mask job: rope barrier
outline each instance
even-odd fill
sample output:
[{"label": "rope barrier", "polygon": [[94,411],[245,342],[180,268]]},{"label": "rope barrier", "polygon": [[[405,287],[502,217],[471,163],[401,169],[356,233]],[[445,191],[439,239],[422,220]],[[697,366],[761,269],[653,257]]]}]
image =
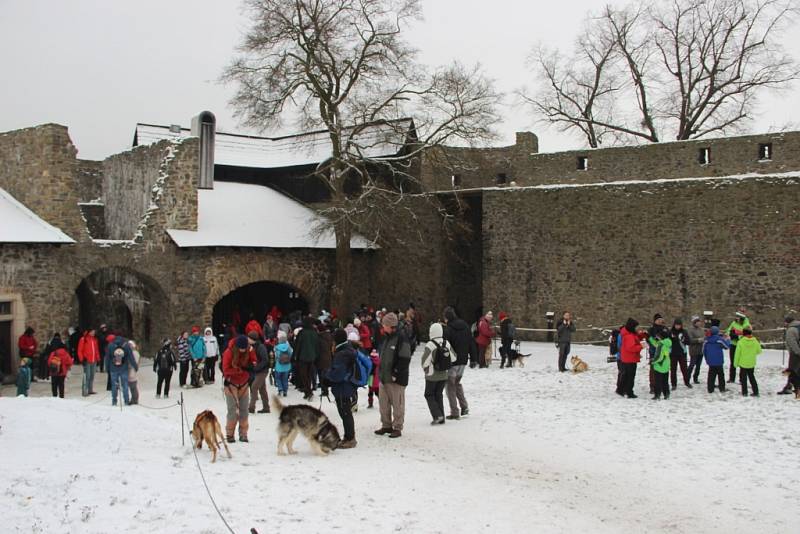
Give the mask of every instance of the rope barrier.
[{"label": "rope barrier", "polygon": [[[222,521],[231,534],[235,534],[235,532],[229,524],[221,512],[212,494],[208,485],[204,474],[194,445],[190,443],[196,463],[199,472],[203,483],[214,508]],[[181,404],[181,410],[185,418],[187,428],[191,433],[191,429],[189,426],[189,420],[185,410],[185,404]]]},{"label": "rope barrier", "polygon": [[167,406],[159,407],[153,407],[149,406],[139,403],[135,404],[135,406],[140,406],[147,409],[154,410],[162,410],[172,408],[180,405],[179,401],[175,403]]}]

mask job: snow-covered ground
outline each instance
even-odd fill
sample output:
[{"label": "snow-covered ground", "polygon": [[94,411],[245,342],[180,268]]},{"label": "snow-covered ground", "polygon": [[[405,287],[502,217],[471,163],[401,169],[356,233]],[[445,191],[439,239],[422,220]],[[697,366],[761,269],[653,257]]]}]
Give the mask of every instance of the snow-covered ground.
[{"label": "snow-covered ground", "polygon": [[[205,446],[198,454],[211,492],[235,532],[244,534],[254,527],[261,533],[368,532],[791,532],[796,530],[800,400],[774,394],[783,384],[780,351],[767,351],[756,370],[762,397],[742,398],[736,384],[726,393],[709,395],[702,385],[689,390],[680,385],[669,401],[650,401],[644,365],[637,377],[638,400],[622,399],[613,393],[617,367],[605,362],[606,348],[580,346],[572,350],[590,363],[590,372],[580,375],[556,373],[556,353],[551,344],[527,343],[522,347],[533,354],[525,368],[468,370],[463,381],[471,412],[467,418],[431,428],[423,394],[423,379],[416,353],[407,394],[406,429],[397,441],[371,433],[380,424],[377,409],[367,410],[365,395],[356,416],[358,447],[317,458],[302,437],[297,439],[298,456],[276,456],[275,415],[251,415],[250,444],[232,444],[233,459],[221,455],[214,465]],[[3,532],[160,532],[227,533],[210,502],[189,445],[181,446],[180,408],[146,409],[171,405],[175,399],[155,400],[153,374],[149,368],[140,374],[143,405],[119,410],[101,395],[81,399],[79,368],[68,379],[68,399],[11,398],[15,390],[4,386],[0,400],[0,507],[3,511]],[[184,391],[189,417],[209,407],[224,421],[224,402],[219,385]],[[35,397],[49,394],[49,383],[32,384]],[[323,402],[322,408],[341,429],[334,405]],[[290,391],[289,403],[302,402],[299,395]]]}]

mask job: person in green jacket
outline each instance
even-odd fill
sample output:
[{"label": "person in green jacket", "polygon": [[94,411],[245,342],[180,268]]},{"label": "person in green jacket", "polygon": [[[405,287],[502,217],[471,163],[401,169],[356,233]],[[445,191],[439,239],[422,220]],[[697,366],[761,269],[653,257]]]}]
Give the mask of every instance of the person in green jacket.
[{"label": "person in green jacket", "polygon": [[670,355],[672,347],[672,343],[667,330],[662,328],[655,332],[656,352],[652,364],[652,369],[654,373],[654,395],[653,400],[661,399],[662,393],[665,400],[669,398],[670,394],[669,379],[669,374],[671,366],[671,360]]},{"label": "person in green jacket", "polygon": [[751,329],[751,324],[749,318],[746,316],[744,308],[740,310],[736,312],[736,317],[729,325],[725,331],[725,334],[731,339],[730,358],[730,366],[728,383],[735,383],[736,379],[736,374],[735,355],[739,340],[743,335],[744,328]]},{"label": "person in green jacket", "polygon": [[740,369],[740,379],[742,392],[742,396],[748,396],[748,390],[747,381],[749,380],[752,390],[752,396],[759,396],[757,384],[754,373],[757,357],[763,351],[760,342],[753,336],[750,328],[744,328],[742,332],[743,336],[739,338],[735,356],[734,365]]}]

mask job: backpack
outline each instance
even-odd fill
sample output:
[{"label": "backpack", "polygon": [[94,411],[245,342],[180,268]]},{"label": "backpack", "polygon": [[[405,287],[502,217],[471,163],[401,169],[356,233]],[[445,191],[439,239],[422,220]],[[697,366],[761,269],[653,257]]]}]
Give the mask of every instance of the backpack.
[{"label": "backpack", "polygon": [[112,354],[112,361],[113,365],[118,366],[122,366],[125,360],[125,352],[121,347],[117,347]]},{"label": "backpack", "polygon": [[433,343],[436,347],[433,356],[433,366],[435,371],[446,371],[450,369],[452,364],[451,359],[450,352],[446,344],[446,342],[441,345],[432,340]]},{"label": "backpack", "polygon": [[356,358],[354,364],[354,369],[349,381],[357,387],[363,387],[367,385],[371,374],[372,366],[372,362],[370,358],[359,351],[356,351]]},{"label": "backpack", "polygon": [[278,362],[281,364],[289,364],[291,361],[291,356],[288,351],[282,351],[281,350],[280,355],[278,358]]},{"label": "backpack", "polygon": [[48,365],[50,376],[56,376],[60,373],[61,369],[61,357],[55,352],[51,357]]},{"label": "backpack", "polygon": [[165,371],[171,368],[170,359],[169,357],[170,353],[170,348],[162,348],[158,355],[159,361],[158,359],[159,368]]}]

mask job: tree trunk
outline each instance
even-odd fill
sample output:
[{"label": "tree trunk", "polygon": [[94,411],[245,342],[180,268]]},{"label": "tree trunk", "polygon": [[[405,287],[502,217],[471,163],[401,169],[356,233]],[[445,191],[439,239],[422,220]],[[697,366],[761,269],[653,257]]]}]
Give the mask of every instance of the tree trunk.
[{"label": "tree trunk", "polygon": [[350,221],[343,217],[334,223],[334,229],[336,241],[335,264],[335,273],[331,296],[331,309],[336,312],[337,317],[344,317],[353,311],[350,299],[352,294],[351,286],[352,258],[350,244],[352,232],[352,227]]}]

